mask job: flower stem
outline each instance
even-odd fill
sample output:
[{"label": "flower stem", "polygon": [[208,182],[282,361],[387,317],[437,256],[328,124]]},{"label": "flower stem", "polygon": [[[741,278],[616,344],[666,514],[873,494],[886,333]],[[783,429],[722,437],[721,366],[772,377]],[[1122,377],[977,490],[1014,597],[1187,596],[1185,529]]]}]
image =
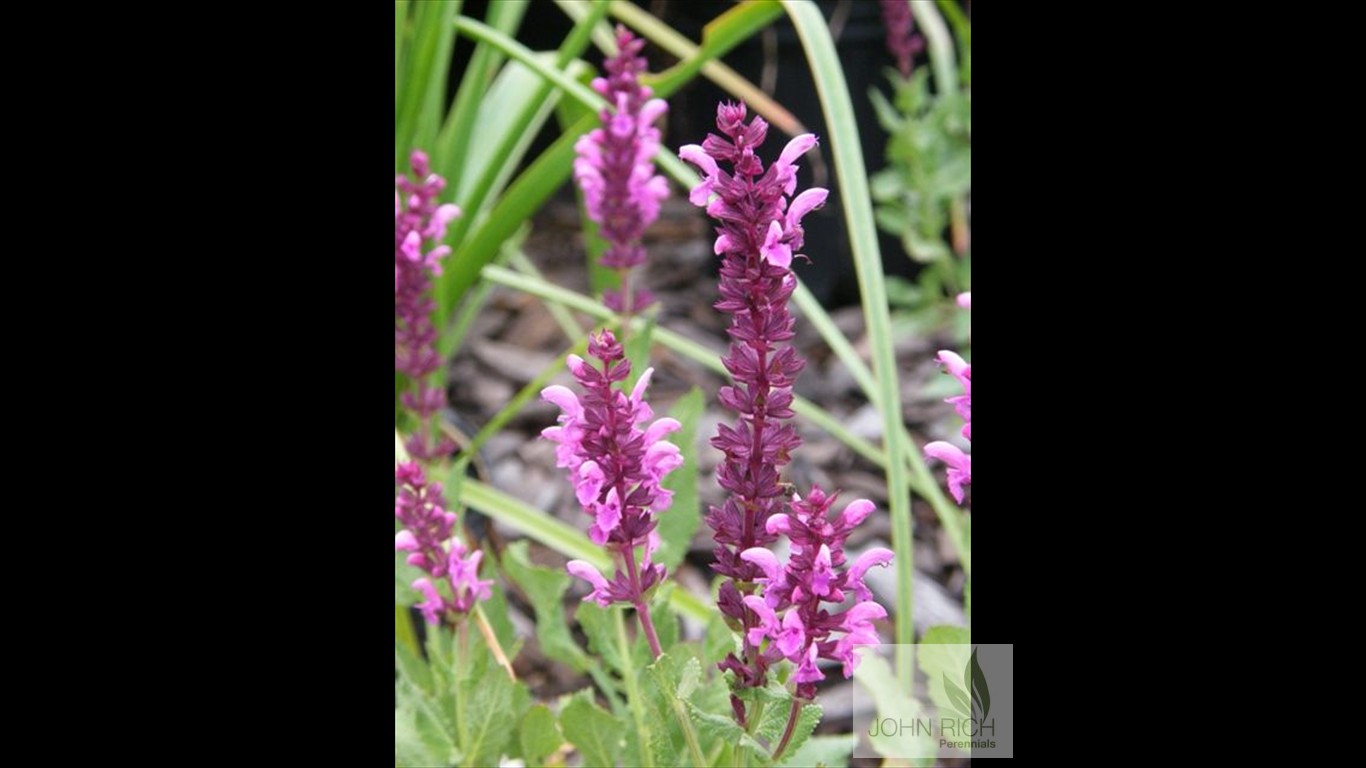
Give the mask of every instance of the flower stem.
[{"label": "flower stem", "polygon": [[633,547],[625,547],[623,552],[627,569],[628,578],[637,597],[634,603],[640,623],[648,641],[654,659],[658,660],[662,651],[646,600],[640,593],[640,582],[638,570],[635,560]]},{"label": "flower stem", "polygon": [[626,633],[623,615],[624,610],[613,610],[613,614],[623,666],[622,673],[624,683],[627,689],[627,695],[637,730],[637,739],[640,750],[640,765],[646,768],[654,768],[653,756],[650,750],[651,738],[643,701],[635,670],[631,668],[631,648]]},{"label": "flower stem", "polygon": [[771,760],[774,765],[778,764],[791,738],[802,707],[804,702],[800,699],[794,698],[791,707],[789,715],[784,732],[778,745],[772,756]]}]

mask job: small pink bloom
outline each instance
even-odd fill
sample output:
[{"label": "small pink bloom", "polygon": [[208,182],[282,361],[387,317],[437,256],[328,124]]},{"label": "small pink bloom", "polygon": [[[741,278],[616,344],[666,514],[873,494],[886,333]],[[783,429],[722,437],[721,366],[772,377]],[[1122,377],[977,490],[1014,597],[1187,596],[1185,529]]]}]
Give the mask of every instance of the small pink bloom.
[{"label": "small pink bloom", "polygon": [[584,598],[584,601],[592,600],[605,607],[612,605],[612,600],[608,592],[609,587],[607,581],[595,567],[585,561],[579,560],[570,560],[566,566],[568,572],[589,582],[594,588],[592,592]]},{"label": "small pink bloom", "polygon": [[948,467],[947,478],[951,494],[957,502],[961,504],[964,497],[963,486],[971,484],[971,457],[955,446],[946,442],[936,441],[930,443],[925,446],[926,455],[944,462]]}]

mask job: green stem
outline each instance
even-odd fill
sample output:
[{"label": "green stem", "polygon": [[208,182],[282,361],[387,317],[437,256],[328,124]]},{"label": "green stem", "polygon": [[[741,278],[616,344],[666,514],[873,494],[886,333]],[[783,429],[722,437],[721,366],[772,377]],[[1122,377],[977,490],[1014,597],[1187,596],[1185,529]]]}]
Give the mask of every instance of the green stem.
[{"label": "green stem", "polygon": [[624,615],[624,607],[618,606],[612,610],[613,618],[616,628],[623,666],[622,672],[631,710],[636,724],[641,763],[644,768],[654,768],[653,756],[650,750],[651,737],[637,676],[632,666],[632,656],[630,644],[626,633]]}]

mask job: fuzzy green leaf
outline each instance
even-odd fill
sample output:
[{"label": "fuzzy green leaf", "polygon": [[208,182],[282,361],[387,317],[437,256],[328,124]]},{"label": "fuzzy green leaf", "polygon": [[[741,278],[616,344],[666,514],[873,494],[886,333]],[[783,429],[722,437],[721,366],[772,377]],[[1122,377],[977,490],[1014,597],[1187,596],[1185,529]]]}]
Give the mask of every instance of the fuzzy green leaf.
[{"label": "fuzzy green leaf", "polygon": [[790,757],[785,758],[781,764],[795,766],[809,766],[813,768],[824,768],[847,765],[852,749],[852,740],[846,736],[817,736],[809,739],[795,752],[789,751]]},{"label": "fuzzy green leaf", "polygon": [[571,581],[567,573],[530,564],[528,550],[528,541],[522,540],[508,544],[503,557],[503,565],[508,577],[524,591],[531,602],[536,616],[536,635],[542,651],[547,657],[562,662],[579,671],[585,671],[591,662],[570,635],[563,603],[564,594]]},{"label": "fuzzy green leaf", "polygon": [[529,766],[543,763],[545,758],[555,752],[563,741],[554,715],[545,705],[535,704],[522,719],[519,727],[520,743],[523,758]]},{"label": "fuzzy green leaf", "polygon": [[622,735],[627,729],[627,725],[592,702],[591,690],[586,689],[574,695],[561,712],[559,722],[565,738],[578,749],[584,766],[615,766],[622,747]]}]

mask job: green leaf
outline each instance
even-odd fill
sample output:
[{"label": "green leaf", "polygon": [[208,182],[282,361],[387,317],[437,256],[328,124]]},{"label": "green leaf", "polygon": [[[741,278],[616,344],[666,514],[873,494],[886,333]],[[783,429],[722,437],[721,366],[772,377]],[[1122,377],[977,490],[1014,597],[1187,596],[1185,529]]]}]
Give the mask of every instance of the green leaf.
[{"label": "green leaf", "polygon": [[817,736],[807,739],[796,752],[789,751],[790,756],[783,760],[782,764],[796,766],[809,766],[815,768],[846,766],[852,750],[853,740],[847,736]]},{"label": "green leaf", "polygon": [[522,719],[518,729],[522,756],[528,765],[535,765],[543,763],[545,758],[555,752],[563,741],[554,715],[545,705],[535,704]]},{"label": "green leaf", "polygon": [[760,755],[767,755],[765,748],[736,723],[730,715],[723,716],[702,710],[690,700],[685,700],[684,704],[691,717],[702,745],[709,745],[721,742],[744,747]]},{"label": "green leaf", "polygon": [[590,653],[606,664],[608,668],[620,675],[626,667],[616,637],[614,624],[610,613],[611,609],[604,608],[592,602],[584,602],[579,604],[575,617],[588,639]]},{"label": "green leaf", "polygon": [[[877,718],[889,718],[909,722],[922,715],[922,707],[910,694],[909,689],[900,682],[885,659],[873,653],[865,653],[854,675],[855,684],[863,687],[874,699]],[[898,729],[897,733],[880,732],[879,736],[870,738],[871,745],[878,753],[888,757],[918,757],[934,754],[935,744],[928,732],[911,729]]]},{"label": "green leaf", "polygon": [[680,423],[681,429],[669,438],[680,448],[685,462],[665,477],[661,485],[665,489],[674,492],[671,507],[660,516],[658,529],[661,541],[660,546],[653,556],[653,560],[664,565],[672,571],[686,557],[692,538],[700,523],[701,516],[698,499],[697,478],[698,472],[697,457],[700,452],[697,440],[697,425],[704,406],[704,399],[700,389],[695,386],[675,403],[668,414]]},{"label": "green leaf", "polygon": [[582,758],[581,764],[585,766],[615,766],[622,747],[622,735],[627,729],[627,725],[593,703],[591,690],[585,689],[572,697],[560,714],[559,723],[565,738],[577,748]]},{"label": "green leaf", "polygon": [[529,694],[523,684],[511,682],[505,670],[491,660],[491,655],[482,644],[476,646],[483,658],[482,673],[459,682],[461,709],[457,715],[460,721],[463,738],[461,746],[471,765],[496,765],[506,750],[514,732],[508,725],[520,719],[529,704]]},{"label": "green leaf", "polygon": [[536,635],[542,651],[547,657],[561,662],[580,672],[585,671],[591,662],[570,635],[563,603],[564,594],[571,581],[568,573],[532,565],[529,558],[527,541],[520,540],[507,545],[502,561],[507,576],[524,591],[531,602],[536,616]]},{"label": "green leaf", "polygon": [[[474,131],[475,122],[494,73],[504,60],[504,55],[492,46],[480,44],[475,47],[437,140],[432,159],[434,171],[458,186],[464,179],[464,170]],[[514,34],[525,14],[526,3],[490,3],[485,18],[488,25],[507,34]],[[450,195],[457,195],[457,189],[447,188]]]},{"label": "green leaf", "polygon": [[402,678],[419,691],[430,692],[434,689],[432,675],[427,663],[415,655],[403,644],[396,640],[395,647],[396,667],[400,673]]},{"label": "green leaf", "polygon": [[963,679],[965,670],[969,670],[970,650],[970,633],[967,628],[943,625],[933,627],[926,631],[919,646],[919,666],[926,676],[929,699],[943,712],[956,712],[964,717],[971,715],[971,710],[967,692],[952,681]]},{"label": "green leaf", "polygon": [[395,761],[398,766],[410,766],[414,768],[423,768],[429,766],[458,764],[462,759],[462,754],[452,739],[451,735],[435,724],[429,716],[410,700],[401,700],[395,710]]}]

